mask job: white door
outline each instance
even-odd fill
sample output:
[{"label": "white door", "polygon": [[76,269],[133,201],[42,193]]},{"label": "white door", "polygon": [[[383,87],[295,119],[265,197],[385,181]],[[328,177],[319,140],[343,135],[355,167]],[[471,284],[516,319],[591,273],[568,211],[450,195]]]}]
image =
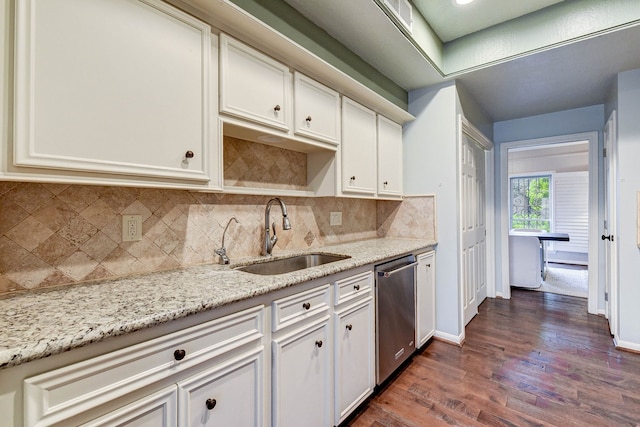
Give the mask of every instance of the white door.
[{"label": "white door", "polygon": [[335,342],[336,362],[334,375],[335,383],[335,426],[343,421],[366,397],[372,393],[375,386],[375,344],[374,321],[374,299],[370,297],[361,302],[337,313],[335,320]]},{"label": "white door", "polygon": [[617,243],[615,239],[616,221],[615,209],[616,193],[616,165],[617,161],[616,126],[616,116],[614,111],[605,126],[603,132],[605,152],[604,161],[604,179],[605,201],[603,234],[601,238],[604,246],[605,260],[605,313],[608,320],[611,334],[615,336],[617,329]]},{"label": "white door", "polygon": [[487,295],[486,286],[486,233],[485,214],[486,210],[485,185],[485,151],[477,145],[469,135],[463,132],[462,135],[460,155],[460,196],[461,252],[461,271],[464,325],[466,325],[478,312],[477,307]]},{"label": "white door", "polygon": [[178,426],[183,427],[250,426],[258,427],[263,425],[264,394],[263,389],[263,346],[241,354],[227,361],[216,365],[178,383]]},{"label": "white door", "polygon": [[329,340],[330,332],[329,316],[272,341],[273,358],[272,363],[272,408],[273,426],[284,427],[294,426],[317,427],[324,427],[333,425],[333,403],[331,387],[331,359],[333,355],[332,345]]}]

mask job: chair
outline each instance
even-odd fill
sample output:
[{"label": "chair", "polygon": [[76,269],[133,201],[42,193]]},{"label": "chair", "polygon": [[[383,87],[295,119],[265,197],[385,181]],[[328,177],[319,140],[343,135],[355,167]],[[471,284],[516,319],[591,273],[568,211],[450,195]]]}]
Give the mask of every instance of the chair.
[{"label": "chair", "polygon": [[534,236],[514,235],[509,235],[509,269],[510,285],[513,286],[529,288],[536,288],[540,286],[542,281],[541,274],[541,267],[542,263],[540,242],[538,238]]}]

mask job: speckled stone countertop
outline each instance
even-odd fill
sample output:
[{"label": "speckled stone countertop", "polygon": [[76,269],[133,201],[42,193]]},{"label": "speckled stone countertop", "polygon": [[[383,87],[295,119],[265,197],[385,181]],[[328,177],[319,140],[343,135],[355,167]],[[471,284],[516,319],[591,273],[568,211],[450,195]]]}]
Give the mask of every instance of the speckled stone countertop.
[{"label": "speckled stone countertop", "polygon": [[[129,333],[228,304],[357,267],[377,262],[384,259],[434,246],[436,241],[382,238],[366,240],[316,248],[307,252],[322,252],[349,255],[348,259],[281,275],[261,276],[233,270],[234,266],[251,262],[247,259],[230,266],[211,264],[118,279],[13,295],[0,299],[0,369],[21,364],[112,337]],[[277,253],[275,258],[305,253],[305,251]]]}]

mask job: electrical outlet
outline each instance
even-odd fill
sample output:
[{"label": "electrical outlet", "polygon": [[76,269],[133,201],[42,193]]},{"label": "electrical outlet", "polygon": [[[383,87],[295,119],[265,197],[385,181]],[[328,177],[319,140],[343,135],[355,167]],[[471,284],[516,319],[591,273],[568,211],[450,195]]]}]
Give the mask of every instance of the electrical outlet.
[{"label": "electrical outlet", "polygon": [[142,240],[142,215],[122,215],[122,242],[131,241],[138,241]]},{"label": "electrical outlet", "polygon": [[330,212],[330,225],[333,226],[338,226],[342,225],[342,213],[341,211],[339,212]]}]

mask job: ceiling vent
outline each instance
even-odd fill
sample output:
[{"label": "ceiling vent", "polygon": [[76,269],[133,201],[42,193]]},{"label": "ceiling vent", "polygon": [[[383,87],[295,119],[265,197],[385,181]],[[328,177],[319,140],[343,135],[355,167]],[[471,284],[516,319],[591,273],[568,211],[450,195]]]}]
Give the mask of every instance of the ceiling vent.
[{"label": "ceiling vent", "polygon": [[393,13],[398,19],[403,26],[411,33],[412,31],[412,6],[408,0],[384,0],[384,2],[387,6]]}]

